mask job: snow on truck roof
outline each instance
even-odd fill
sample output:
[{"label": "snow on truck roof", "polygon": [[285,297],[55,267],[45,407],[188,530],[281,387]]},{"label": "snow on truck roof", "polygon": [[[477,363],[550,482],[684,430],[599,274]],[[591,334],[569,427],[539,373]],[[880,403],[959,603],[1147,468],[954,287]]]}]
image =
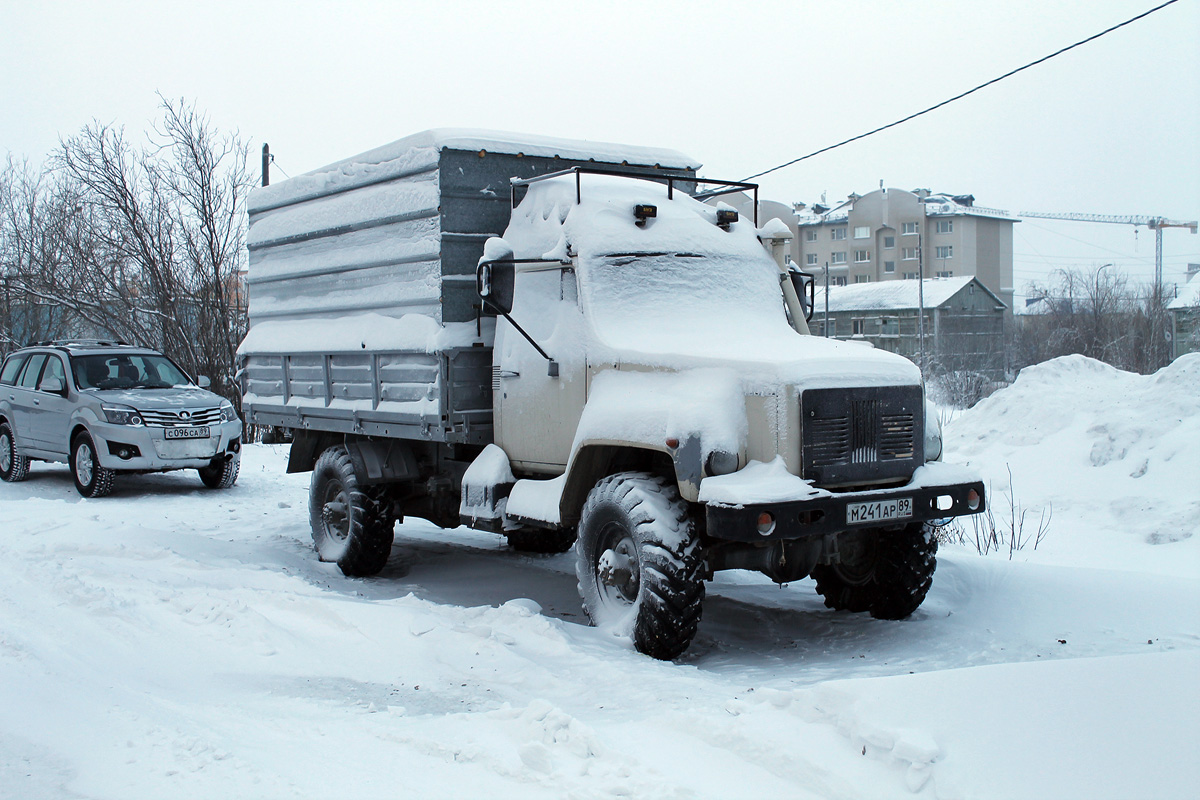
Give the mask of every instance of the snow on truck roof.
[{"label": "snow on truck roof", "polygon": [[631,166],[658,166],[665,169],[695,170],[702,166],[698,160],[676,150],[584,140],[563,139],[529,134],[475,129],[439,128],[416,133],[393,142],[281,182],[257,189],[250,196],[249,209],[252,214],[338,190],[349,189],[434,168],[438,162],[438,155],[443,149],[526,155],[580,161],[595,160],[602,163],[619,164],[626,163]]}]

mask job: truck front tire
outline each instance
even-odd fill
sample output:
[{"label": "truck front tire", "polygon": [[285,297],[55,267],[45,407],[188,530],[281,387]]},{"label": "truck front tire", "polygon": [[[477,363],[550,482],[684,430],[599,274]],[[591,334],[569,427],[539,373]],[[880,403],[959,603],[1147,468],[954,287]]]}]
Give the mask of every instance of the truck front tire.
[{"label": "truck front tire", "polygon": [[638,651],[663,661],[676,658],[688,648],[697,631],[705,589],[701,548],[686,505],[673,484],[649,473],[627,472],[605,477],[592,489],[582,510],[577,547],[577,576],[584,607],[593,624],[630,638]]},{"label": "truck front tire", "polygon": [[379,514],[373,501],[362,488],[348,452],[343,445],[327,448],[319,457],[314,467],[310,491],[310,520],[315,547],[321,560],[336,563],[345,575],[352,577],[369,577],[381,571],[389,558],[394,536],[394,524],[389,516]]},{"label": "truck front tire", "polygon": [[931,586],[936,564],[937,541],[931,526],[917,522],[909,525],[900,531],[865,530],[854,534],[854,547],[845,548],[841,563],[814,567],[812,574],[827,607],[855,612],[869,611],[874,618],[894,620],[904,619],[913,613],[923,602]]}]

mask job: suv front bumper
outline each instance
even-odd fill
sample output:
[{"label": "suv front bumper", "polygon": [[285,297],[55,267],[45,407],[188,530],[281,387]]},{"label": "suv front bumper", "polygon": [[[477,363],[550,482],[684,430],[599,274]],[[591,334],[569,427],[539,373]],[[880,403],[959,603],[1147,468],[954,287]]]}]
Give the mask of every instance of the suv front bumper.
[{"label": "suv front bumper", "polygon": [[[103,467],[116,470],[145,471],[159,471],[207,467],[216,457],[232,457],[240,453],[242,426],[240,420],[235,420],[210,426],[210,437],[194,439],[165,439],[166,428],[155,426],[137,426],[94,423],[88,427],[94,441],[97,457]],[[131,454],[122,458],[122,450]]]},{"label": "suv front bumper", "polygon": [[[821,536],[856,529],[901,525],[981,513],[986,507],[984,484],[965,470],[941,464],[930,464],[917,470],[910,482],[904,485],[866,491],[834,492],[821,491],[807,499],[744,504],[706,503],[707,536],[720,540],[750,542],[765,542]],[[906,499],[911,501],[911,513],[905,516],[850,522],[849,507],[876,503],[885,504]],[[770,524],[765,533],[759,529],[764,514],[770,515]]]}]

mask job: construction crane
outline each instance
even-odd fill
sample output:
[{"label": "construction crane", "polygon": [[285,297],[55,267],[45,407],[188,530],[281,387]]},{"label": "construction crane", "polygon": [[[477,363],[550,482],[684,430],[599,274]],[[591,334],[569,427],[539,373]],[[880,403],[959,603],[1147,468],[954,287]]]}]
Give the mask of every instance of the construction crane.
[{"label": "construction crane", "polygon": [[1189,228],[1192,234],[1196,234],[1200,225],[1199,221],[1181,221],[1168,219],[1163,217],[1106,215],[1079,213],[1060,213],[1023,211],[1018,214],[1022,217],[1052,219],[1099,223],[1121,224],[1146,227],[1156,232],[1155,267],[1155,288],[1157,295],[1161,297],[1162,287],[1162,263],[1163,259],[1162,230],[1166,228]]}]

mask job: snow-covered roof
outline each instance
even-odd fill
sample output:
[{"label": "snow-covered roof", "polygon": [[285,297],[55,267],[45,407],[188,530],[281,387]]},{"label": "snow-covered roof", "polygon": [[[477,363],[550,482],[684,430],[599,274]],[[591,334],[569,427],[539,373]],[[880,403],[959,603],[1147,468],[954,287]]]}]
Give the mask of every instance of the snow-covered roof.
[{"label": "snow-covered roof", "polygon": [[973,202],[974,198],[970,196],[953,196],[942,194],[928,196],[923,204],[926,216],[976,216],[1008,220],[1014,222],[1021,221],[1004,210],[976,206]]},{"label": "snow-covered roof", "polygon": [[[890,280],[877,282],[829,287],[829,312],[879,310],[914,309],[919,307],[920,280]],[[975,282],[994,299],[997,305],[1005,304],[972,276],[961,277],[926,279],[924,283],[924,307],[931,308],[942,305],[969,284]],[[824,310],[824,289],[819,284],[816,290],[816,305],[818,310]]]},{"label": "snow-covered roof", "polygon": [[1200,306],[1200,273],[1196,273],[1191,276],[1186,284],[1179,288],[1179,295],[1168,304],[1168,309],[1180,309]]},{"label": "snow-covered roof", "polygon": [[551,157],[557,156],[566,160],[587,161],[591,159],[604,163],[638,166],[657,166],[665,169],[696,170],[702,165],[698,160],[676,150],[584,140],[561,139],[531,134],[459,128],[440,128],[423,131],[284,181],[256,189],[250,197],[250,212],[255,213],[331,191],[351,188],[390,179],[437,166],[439,153],[445,149]]}]

